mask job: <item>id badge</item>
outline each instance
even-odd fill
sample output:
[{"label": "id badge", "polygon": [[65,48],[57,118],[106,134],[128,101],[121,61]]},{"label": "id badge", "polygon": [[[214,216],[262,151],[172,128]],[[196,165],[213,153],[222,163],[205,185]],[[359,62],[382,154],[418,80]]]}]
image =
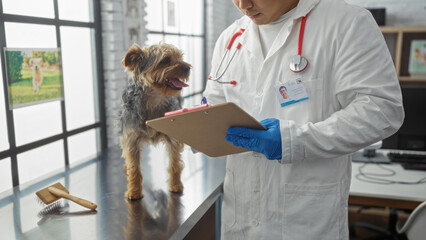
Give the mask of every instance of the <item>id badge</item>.
[{"label": "id badge", "polygon": [[297,79],[275,86],[275,92],[281,107],[283,107],[303,101],[308,99],[309,97],[308,96],[302,80],[300,79],[302,78],[297,78]]}]

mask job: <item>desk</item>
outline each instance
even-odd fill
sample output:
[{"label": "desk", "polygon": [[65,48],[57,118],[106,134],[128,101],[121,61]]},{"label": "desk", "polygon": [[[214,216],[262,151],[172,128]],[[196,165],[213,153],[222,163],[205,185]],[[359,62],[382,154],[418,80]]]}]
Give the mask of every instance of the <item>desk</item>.
[{"label": "desk", "polygon": [[[123,169],[124,160],[120,156],[122,151],[117,148],[110,149],[99,157],[68,168],[59,170],[51,175],[33,182],[19,186],[0,194],[0,227],[1,239],[96,239],[109,240],[124,239],[129,240],[138,239],[182,239],[192,233],[198,222],[203,221],[208,212],[214,224],[208,224],[210,233],[215,231],[214,208],[216,200],[220,197],[222,190],[222,184],[225,174],[225,158],[218,158],[212,159],[200,153],[194,154],[186,147],[182,157],[184,161],[185,167],[182,173],[182,181],[185,188],[183,194],[170,193],[168,189],[167,178],[168,157],[164,146],[144,148],[142,164],[144,180],[144,199],[136,201],[128,201],[124,196],[126,189],[127,181]],[[72,202],[63,199],[60,208],[53,211],[43,212],[43,207],[37,204],[35,192],[58,181],[62,183],[72,194],[94,202],[98,205],[97,211],[90,211]]]},{"label": "desk", "polygon": [[[356,163],[352,162],[352,180],[350,189],[349,204],[386,207],[412,210],[425,200],[426,202],[426,183],[413,185],[399,184],[387,184],[389,185],[371,183],[358,180],[355,176],[359,173],[358,168],[364,164],[362,163]],[[422,178],[426,177],[426,171],[405,170],[398,164],[386,164],[385,166],[395,171],[396,175],[385,178],[389,180],[406,181],[416,181]],[[386,172],[375,164],[369,164],[362,170],[365,172],[372,172],[383,173]],[[382,151],[383,153],[387,153],[386,151]]]}]

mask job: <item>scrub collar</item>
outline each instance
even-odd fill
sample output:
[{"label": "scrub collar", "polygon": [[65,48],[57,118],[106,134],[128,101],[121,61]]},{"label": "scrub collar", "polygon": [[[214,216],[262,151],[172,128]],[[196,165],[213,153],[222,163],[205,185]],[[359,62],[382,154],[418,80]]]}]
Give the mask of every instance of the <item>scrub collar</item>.
[{"label": "scrub collar", "polygon": [[280,16],[279,18],[272,22],[268,24],[263,25],[259,25],[259,28],[267,30],[267,29],[277,27],[275,26],[283,24],[286,21],[291,18],[291,17],[295,11],[297,7],[296,7],[291,10]]}]

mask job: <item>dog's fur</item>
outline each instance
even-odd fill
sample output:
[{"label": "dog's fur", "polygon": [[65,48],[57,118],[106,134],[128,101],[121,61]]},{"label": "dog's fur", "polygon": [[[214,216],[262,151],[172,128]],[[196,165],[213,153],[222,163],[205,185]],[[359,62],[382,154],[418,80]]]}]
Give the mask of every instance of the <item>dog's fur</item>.
[{"label": "dog's fur", "polygon": [[38,92],[39,91],[43,81],[43,76],[41,68],[42,59],[40,58],[31,58],[29,62],[29,66],[31,67],[33,75],[32,81],[33,89],[34,92]]},{"label": "dog's fur", "polygon": [[142,144],[149,142],[156,143],[161,142],[165,143],[169,158],[169,186],[171,192],[179,192],[183,191],[183,185],[180,178],[183,167],[183,163],[181,159],[181,153],[183,149],[183,144],[149,127],[144,123],[148,120],[164,116],[165,112],[176,110],[181,108],[181,99],[180,95],[181,88],[169,82],[179,80],[178,85],[188,81],[191,65],[183,61],[182,52],[174,46],[167,44],[160,44],[142,48],[135,44],[127,52],[122,62],[127,71],[133,73],[132,79],[129,83],[122,96],[122,108],[120,112],[121,131],[122,137],[121,141],[122,153],[122,157],[126,159],[124,166],[128,181],[128,188],[125,196],[129,199],[138,199],[143,198],[142,189],[142,173],[140,168]]}]

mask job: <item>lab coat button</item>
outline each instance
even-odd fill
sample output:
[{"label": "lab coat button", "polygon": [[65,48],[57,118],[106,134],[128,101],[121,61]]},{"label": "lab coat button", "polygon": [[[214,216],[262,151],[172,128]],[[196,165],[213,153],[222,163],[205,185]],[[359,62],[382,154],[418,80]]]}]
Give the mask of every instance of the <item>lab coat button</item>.
[{"label": "lab coat button", "polygon": [[254,226],[258,226],[259,224],[260,223],[256,220],[253,220],[252,223]]},{"label": "lab coat button", "polygon": [[257,91],[257,95],[260,96],[262,95],[262,91]]}]

